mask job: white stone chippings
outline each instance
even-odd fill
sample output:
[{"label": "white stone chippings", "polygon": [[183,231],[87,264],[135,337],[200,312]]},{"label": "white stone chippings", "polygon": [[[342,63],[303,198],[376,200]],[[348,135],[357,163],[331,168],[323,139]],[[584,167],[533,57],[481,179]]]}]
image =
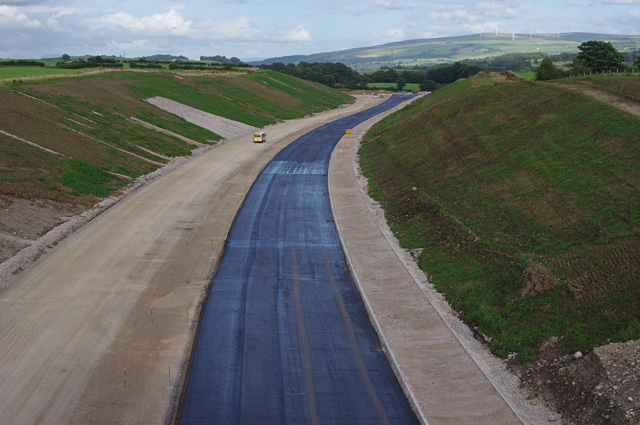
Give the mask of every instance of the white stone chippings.
[{"label": "white stone chippings", "polygon": [[225,139],[234,139],[258,129],[243,123],[211,114],[207,112],[185,105],[163,97],[153,97],[145,100],[149,103],[159,108],[176,115],[192,123],[209,130],[221,136]]}]

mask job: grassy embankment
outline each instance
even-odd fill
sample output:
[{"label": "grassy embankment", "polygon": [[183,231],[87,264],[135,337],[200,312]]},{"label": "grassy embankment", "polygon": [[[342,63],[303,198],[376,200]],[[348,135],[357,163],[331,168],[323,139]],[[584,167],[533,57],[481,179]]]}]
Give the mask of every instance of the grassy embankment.
[{"label": "grassy embankment", "polygon": [[574,86],[580,88],[595,88],[599,90],[624,97],[636,102],[640,102],[640,84],[636,74],[621,74],[619,75],[591,76],[586,78],[578,79],[571,79],[564,81],[556,81],[557,84]]},{"label": "grassy embankment", "polygon": [[0,194],[25,198],[41,198],[88,205],[128,184],[131,179],[150,172],[167,163],[171,157],[187,155],[197,146],[179,138],[152,130],[129,119],[133,117],[204,144],[213,144],[221,137],[149,104],[143,100],[153,96],[162,96],[219,115],[258,127],[336,107],[353,99],[343,93],[270,71],[262,71],[230,77],[202,76],[176,76],[168,72],[132,72],[123,71],[95,75],[8,83],[5,88],[0,88],[0,130],[58,153],[51,153],[0,133]]},{"label": "grassy embankment", "polygon": [[[521,361],[532,360],[544,339],[558,336],[565,351],[586,350],[605,343],[640,338],[640,138],[638,118],[569,88],[527,81],[506,82],[489,75],[480,75],[449,86],[378,123],[365,138],[360,152],[364,173],[369,177],[372,196],[381,200],[392,228],[404,247],[414,252],[420,266],[468,323],[489,340],[493,351],[506,358],[514,352]],[[636,77],[596,83],[608,87],[625,87],[627,92],[640,90],[640,79]]]}]

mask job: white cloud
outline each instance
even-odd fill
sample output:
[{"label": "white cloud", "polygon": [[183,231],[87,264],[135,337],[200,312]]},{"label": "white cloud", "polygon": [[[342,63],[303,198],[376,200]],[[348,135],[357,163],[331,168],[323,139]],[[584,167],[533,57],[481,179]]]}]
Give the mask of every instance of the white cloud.
[{"label": "white cloud", "polygon": [[[445,34],[449,35],[470,32],[484,32],[495,31],[495,26],[497,22],[495,20],[487,21],[487,19],[494,18],[509,20],[519,18],[521,14],[518,10],[528,6],[522,2],[516,1],[509,3],[513,8],[500,1],[486,1],[476,4],[473,9],[465,9],[461,8],[435,11],[430,11],[427,15],[430,19],[430,30],[427,34]],[[503,21],[498,23],[502,25]]]},{"label": "white cloud", "polygon": [[197,35],[199,38],[210,39],[235,40],[252,40],[264,38],[265,34],[251,22],[250,18],[245,16],[242,16],[231,19],[225,20],[210,20],[197,24]]},{"label": "white cloud", "polygon": [[7,29],[27,28],[28,29],[38,28],[43,25],[37,19],[31,19],[24,13],[20,11],[17,7],[11,6],[0,6],[0,28]]},{"label": "white cloud", "polygon": [[394,0],[370,0],[370,5],[373,6],[381,7],[387,9],[398,9],[400,8]]},{"label": "white cloud", "polygon": [[75,10],[67,9],[58,11],[52,15],[47,19],[46,26],[56,32],[61,32],[65,31],[65,27],[60,23],[60,19],[69,16],[75,15],[76,14]]},{"label": "white cloud", "polygon": [[107,43],[107,48],[111,51],[121,52],[122,51],[127,51],[132,52],[148,50],[154,46],[149,45],[149,40],[145,39],[140,39],[138,40],[133,40],[129,42],[124,43],[113,40]]},{"label": "white cloud", "polygon": [[495,33],[497,28],[499,29],[504,26],[504,22],[484,22],[482,23],[477,23],[468,25],[468,32],[475,34],[482,33]]},{"label": "white cloud", "polygon": [[370,34],[369,42],[378,43],[385,43],[397,41],[400,41],[406,38],[405,33],[403,29],[389,29],[379,33]]},{"label": "white cloud", "polygon": [[58,20],[52,17],[47,20],[46,26],[47,25],[51,30],[59,32],[64,31],[63,27]]},{"label": "white cloud", "polygon": [[519,15],[517,11],[511,7],[509,7],[504,4],[496,2],[485,2],[477,4],[477,9],[486,16],[499,17],[511,18],[515,18]]},{"label": "white cloud", "polygon": [[402,22],[403,26],[407,27],[408,28],[418,28],[419,24],[419,22],[418,21],[413,19],[413,17],[405,17],[405,18]]},{"label": "white cloud", "polygon": [[349,16],[355,17],[367,15],[369,12],[366,10],[362,9],[358,9],[351,6],[346,6],[345,5],[344,10]]},{"label": "white cloud", "polygon": [[436,32],[425,32],[421,33],[421,38],[425,38],[429,39],[432,38],[436,38],[440,37],[440,34]]},{"label": "white cloud", "polygon": [[477,20],[478,18],[477,16],[465,10],[459,9],[452,12],[430,12],[428,15],[430,18],[439,21],[450,21],[455,20],[470,21],[472,22]]},{"label": "white cloud", "polygon": [[45,3],[49,1],[50,0],[2,0],[1,4],[4,5],[8,5],[25,6],[34,4]]},{"label": "white cloud", "polygon": [[232,19],[224,20],[209,20],[199,23],[195,26],[197,30],[195,37],[203,39],[222,40],[247,41],[282,42],[308,42],[313,40],[311,33],[303,25],[298,24],[286,29],[267,32],[261,29],[254,24],[249,17],[241,16]]},{"label": "white cloud", "polygon": [[640,4],[640,0],[597,0],[594,2],[600,4],[619,5],[631,5]]},{"label": "white cloud", "polygon": [[297,25],[292,28],[286,30],[282,32],[274,34],[274,40],[282,42],[305,42],[312,41],[312,37],[310,33],[303,25]]},{"label": "white cloud", "polygon": [[565,2],[565,6],[572,7],[585,7],[589,5],[581,1],[575,0],[569,0]]},{"label": "white cloud", "polygon": [[[219,20],[209,19],[193,22],[185,17],[173,7],[170,11],[145,17],[137,18],[125,12],[120,12],[103,16],[85,21],[91,30],[99,30],[112,33],[119,42],[123,41],[120,36],[122,32],[131,34],[136,39],[146,42],[145,37],[176,36],[187,37],[192,40],[260,41],[281,42],[305,42],[313,40],[311,34],[303,25],[299,24],[289,28],[267,32],[255,25],[249,17],[245,16]],[[141,44],[139,43],[132,48],[139,49]],[[51,20],[53,26],[56,20]]]},{"label": "white cloud", "polygon": [[385,38],[399,40],[403,39],[405,35],[404,30],[400,29],[389,29],[384,32],[383,35]]},{"label": "white cloud", "polygon": [[116,30],[120,29],[132,32],[137,34],[156,35],[188,35],[192,33],[191,26],[192,22],[184,18],[182,14],[174,9],[169,10],[171,11],[140,18],[136,18],[125,12],[119,12],[114,14],[106,15],[94,19],[90,19],[86,21],[92,30]]}]

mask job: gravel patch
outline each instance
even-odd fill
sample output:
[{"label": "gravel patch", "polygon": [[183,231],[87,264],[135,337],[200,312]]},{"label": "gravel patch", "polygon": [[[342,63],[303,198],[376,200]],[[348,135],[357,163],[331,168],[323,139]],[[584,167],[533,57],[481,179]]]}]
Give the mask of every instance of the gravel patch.
[{"label": "gravel patch", "polygon": [[201,127],[209,130],[221,136],[225,139],[233,139],[249,133],[253,132],[258,128],[232,120],[208,113],[198,109],[187,106],[166,98],[160,97],[153,97],[145,100],[149,103]]}]

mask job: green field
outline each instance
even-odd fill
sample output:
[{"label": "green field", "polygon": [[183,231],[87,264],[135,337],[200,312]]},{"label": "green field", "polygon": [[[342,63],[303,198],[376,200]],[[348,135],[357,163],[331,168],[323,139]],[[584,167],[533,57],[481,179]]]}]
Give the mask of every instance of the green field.
[{"label": "green field", "polygon": [[[472,328],[489,340],[494,352],[505,358],[516,355],[521,362],[534,359],[542,342],[551,337],[558,337],[565,352],[586,351],[606,343],[640,338],[640,207],[640,119],[579,92],[573,79],[571,88],[527,81],[507,82],[494,75],[479,75],[448,86],[378,123],[365,138],[360,153],[363,170],[369,178],[371,192],[385,208],[387,218],[404,248],[414,251],[418,264]],[[640,77],[615,77],[586,80],[584,86],[603,87],[628,96],[640,92]]]},{"label": "green field", "polygon": [[517,75],[527,80],[533,81],[536,77],[535,72],[524,72],[522,73],[517,73]]},{"label": "green field", "polygon": [[63,69],[52,67],[22,67],[16,66],[14,67],[0,67],[0,80],[7,79],[17,79],[31,77],[56,75],[77,74],[96,69],[94,68],[88,68],[79,70],[77,69]]}]

